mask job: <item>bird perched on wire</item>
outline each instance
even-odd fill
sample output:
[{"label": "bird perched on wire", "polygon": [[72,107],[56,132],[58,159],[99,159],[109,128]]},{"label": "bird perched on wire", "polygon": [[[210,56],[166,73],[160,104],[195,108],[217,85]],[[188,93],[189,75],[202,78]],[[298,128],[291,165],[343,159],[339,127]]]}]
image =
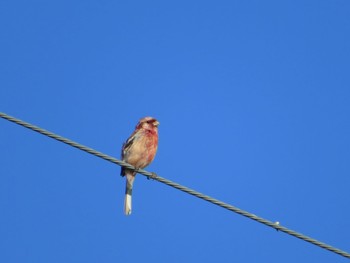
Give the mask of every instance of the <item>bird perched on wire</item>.
[{"label": "bird perched on wire", "polygon": [[[140,120],[136,126],[134,131],[131,135],[123,145],[121,154],[122,160],[132,165],[136,168],[140,168],[142,169],[149,165],[153,160],[156,154],[158,145],[158,128],[159,122],[155,118],[149,117],[145,117]],[[124,205],[124,210],[126,216],[131,214],[132,193],[133,183],[137,172],[121,167],[121,176],[126,176],[126,185]]]}]

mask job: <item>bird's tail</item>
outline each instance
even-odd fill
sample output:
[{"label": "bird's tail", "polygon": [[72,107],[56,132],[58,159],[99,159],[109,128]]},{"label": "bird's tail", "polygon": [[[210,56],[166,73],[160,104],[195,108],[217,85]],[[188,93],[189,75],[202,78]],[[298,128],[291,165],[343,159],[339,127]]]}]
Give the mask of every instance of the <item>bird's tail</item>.
[{"label": "bird's tail", "polygon": [[135,174],[129,173],[127,173],[126,176],[126,187],[125,194],[124,207],[124,211],[125,215],[130,215],[132,210],[132,193],[133,183],[135,178]]}]

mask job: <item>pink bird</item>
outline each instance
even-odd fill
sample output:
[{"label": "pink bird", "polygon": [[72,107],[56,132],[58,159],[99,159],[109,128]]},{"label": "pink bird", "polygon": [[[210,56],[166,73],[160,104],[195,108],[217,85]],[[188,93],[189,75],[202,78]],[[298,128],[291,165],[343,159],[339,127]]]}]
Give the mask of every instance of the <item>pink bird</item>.
[{"label": "pink bird", "polygon": [[[142,169],[149,165],[153,160],[156,154],[158,145],[158,128],[159,122],[155,118],[149,117],[145,117],[140,120],[131,136],[127,140],[123,145],[121,154],[122,160],[132,165],[137,168],[141,168]],[[131,215],[132,192],[133,184],[136,174],[136,172],[122,167],[121,172],[121,176],[126,176],[126,187],[124,205],[124,209],[125,215]]]}]

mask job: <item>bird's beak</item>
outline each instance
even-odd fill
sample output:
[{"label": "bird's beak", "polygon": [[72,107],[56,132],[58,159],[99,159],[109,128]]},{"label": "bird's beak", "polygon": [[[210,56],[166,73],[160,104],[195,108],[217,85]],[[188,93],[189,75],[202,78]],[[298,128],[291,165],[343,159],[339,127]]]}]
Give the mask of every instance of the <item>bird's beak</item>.
[{"label": "bird's beak", "polygon": [[152,124],[156,127],[158,127],[160,123],[157,121],[156,121]]}]

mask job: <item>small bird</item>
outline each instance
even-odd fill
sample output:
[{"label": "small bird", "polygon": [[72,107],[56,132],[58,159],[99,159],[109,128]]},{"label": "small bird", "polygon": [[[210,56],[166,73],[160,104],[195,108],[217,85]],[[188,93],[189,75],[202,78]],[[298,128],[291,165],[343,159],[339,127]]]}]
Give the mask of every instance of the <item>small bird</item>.
[{"label": "small bird", "polygon": [[[134,131],[131,135],[123,145],[121,154],[122,160],[132,165],[136,168],[140,168],[142,169],[149,165],[153,160],[156,154],[158,146],[158,128],[159,122],[155,118],[149,117],[145,117],[140,120],[136,126]],[[137,172],[121,167],[121,176],[126,176],[126,185],[124,205],[124,210],[126,216],[131,214],[132,193],[133,183]]]}]

